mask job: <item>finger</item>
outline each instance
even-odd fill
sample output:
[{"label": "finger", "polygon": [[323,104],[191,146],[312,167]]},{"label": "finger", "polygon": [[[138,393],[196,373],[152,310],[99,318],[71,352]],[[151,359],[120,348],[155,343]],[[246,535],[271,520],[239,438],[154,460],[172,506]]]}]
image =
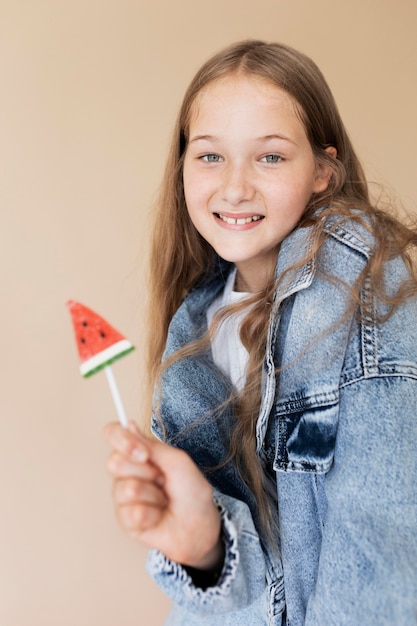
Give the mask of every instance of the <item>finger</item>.
[{"label": "finger", "polygon": [[119,523],[123,529],[127,532],[134,538],[142,540],[143,533],[157,527],[163,516],[163,509],[147,504],[130,504],[121,506],[117,510],[117,516]]},{"label": "finger", "polygon": [[133,462],[144,462],[148,460],[149,452],[146,444],[146,440],[143,436],[140,437],[129,429],[123,428],[117,423],[111,423],[106,426],[104,430],[104,435],[111,447],[125,457],[130,459]]},{"label": "finger", "polygon": [[161,469],[167,482],[173,485],[177,485],[180,490],[190,481],[195,482],[197,476],[206,483],[201,472],[188,454],[184,451],[171,445],[161,442],[156,439],[146,441],[150,462]]},{"label": "finger", "polygon": [[164,478],[158,469],[152,464],[148,462],[144,463],[133,463],[128,459],[115,450],[108,456],[107,467],[109,472],[114,478],[133,477],[140,478],[145,480],[154,481],[161,486],[164,482]]},{"label": "finger", "polygon": [[137,436],[141,436],[142,433],[141,432],[138,426],[135,421],[130,420],[128,424],[128,430]]},{"label": "finger", "polygon": [[117,505],[138,504],[146,504],[165,509],[168,503],[164,493],[155,483],[148,481],[135,478],[125,478],[116,480],[114,484],[114,500]]}]

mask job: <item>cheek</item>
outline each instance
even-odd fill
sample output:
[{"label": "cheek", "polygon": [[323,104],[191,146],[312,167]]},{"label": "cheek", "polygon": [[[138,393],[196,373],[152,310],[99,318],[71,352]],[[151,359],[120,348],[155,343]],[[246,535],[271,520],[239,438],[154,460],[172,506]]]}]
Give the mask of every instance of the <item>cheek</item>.
[{"label": "cheek", "polygon": [[198,187],[194,185],[192,180],[184,171],[183,182],[184,196],[185,200],[186,208],[191,220],[195,224],[196,216],[198,216],[199,210],[199,206],[201,205],[201,201],[199,198]]},{"label": "cheek", "polygon": [[192,216],[195,211],[197,204],[198,206],[198,201],[194,194],[192,186],[191,186],[184,181],[184,195],[186,206],[188,213]]},{"label": "cheek", "polygon": [[184,163],[183,174],[183,182],[184,194],[187,202],[194,202],[196,197],[198,194],[198,185],[196,181],[196,177],[193,172],[193,168],[188,164],[186,159]]},{"label": "cheek", "polygon": [[307,163],[304,170],[301,169],[295,177],[293,181],[293,190],[294,196],[298,201],[298,203],[302,203],[306,206],[309,201],[311,196],[315,191],[316,178],[313,164]]},{"label": "cheek", "polygon": [[212,193],[212,186],[208,180],[201,176],[195,176],[191,170],[186,171],[184,170],[183,180],[184,194],[188,208],[197,207],[207,204]]}]

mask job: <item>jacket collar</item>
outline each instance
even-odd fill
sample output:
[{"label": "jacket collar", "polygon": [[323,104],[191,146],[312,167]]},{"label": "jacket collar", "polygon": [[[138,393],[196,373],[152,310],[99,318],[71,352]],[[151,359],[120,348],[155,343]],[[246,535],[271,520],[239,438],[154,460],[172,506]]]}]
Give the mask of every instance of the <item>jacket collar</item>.
[{"label": "jacket collar", "polygon": [[287,297],[300,290],[309,287],[315,275],[316,267],[314,260],[304,263],[302,261],[308,253],[311,242],[311,227],[297,228],[285,238],[281,244],[280,250],[278,256],[275,274],[277,279],[281,278],[275,293],[274,302],[274,309]]}]

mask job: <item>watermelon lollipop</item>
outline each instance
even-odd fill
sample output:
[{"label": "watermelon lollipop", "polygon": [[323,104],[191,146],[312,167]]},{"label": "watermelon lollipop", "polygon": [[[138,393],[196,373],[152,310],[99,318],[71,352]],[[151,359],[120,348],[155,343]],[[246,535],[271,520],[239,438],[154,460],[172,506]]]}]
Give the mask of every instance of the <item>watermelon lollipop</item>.
[{"label": "watermelon lollipop", "polygon": [[83,377],[88,377],[104,368],[121,424],[126,427],[128,422],[123,407],[110,364],[134,350],[134,346],[103,318],[83,304],[71,300],[67,302],[72,319],[80,362],[80,371]]}]

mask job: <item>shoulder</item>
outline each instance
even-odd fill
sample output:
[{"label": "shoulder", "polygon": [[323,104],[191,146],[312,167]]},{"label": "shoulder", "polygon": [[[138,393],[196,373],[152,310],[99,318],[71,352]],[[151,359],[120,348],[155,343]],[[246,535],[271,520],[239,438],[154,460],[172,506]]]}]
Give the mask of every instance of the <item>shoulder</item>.
[{"label": "shoulder", "polygon": [[[396,223],[400,234],[402,225],[394,219],[377,211],[368,213],[357,209],[350,209],[343,213],[334,212],[324,213],[320,226],[323,242],[316,257],[317,269],[322,270],[327,274],[338,276],[347,283],[352,284],[352,279],[362,277],[377,297],[382,295],[392,296],[397,292],[400,285],[412,277],[401,253],[401,247],[396,240]],[[390,228],[384,228],[385,224],[390,224]],[[380,275],[383,281],[378,283]]]},{"label": "shoulder", "polygon": [[208,268],[207,272],[201,276],[195,285],[188,293],[174,318],[185,315],[198,322],[200,318],[205,317],[208,308],[224,289],[228,279],[234,267],[233,264],[226,262],[219,258],[217,258],[215,263],[212,268]]},{"label": "shoulder", "polygon": [[217,298],[224,288],[233,265],[224,263],[219,259],[215,266],[205,274],[187,294],[171,320],[168,332],[167,347],[166,354],[170,354],[183,347],[187,344],[200,338],[207,331],[207,311],[213,301]]},{"label": "shoulder", "polygon": [[359,210],[355,209],[351,209],[345,213],[334,212],[325,214],[321,220],[323,234],[327,235],[327,240],[338,242],[349,251],[360,255],[367,260],[372,256],[376,246],[376,242],[371,223],[370,216]]},{"label": "shoulder", "polygon": [[368,264],[375,248],[375,242],[371,231],[367,226],[366,221],[356,217],[354,210],[344,214],[324,209],[313,216],[313,220],[307,225],[298,227],[282,242],[278,257],[276,275],[279,285],[277,294],[279,299],[289,294],[327,279],[326,284],[330,289],[331,283],[331,278],[347,285],[353,286]]}]

